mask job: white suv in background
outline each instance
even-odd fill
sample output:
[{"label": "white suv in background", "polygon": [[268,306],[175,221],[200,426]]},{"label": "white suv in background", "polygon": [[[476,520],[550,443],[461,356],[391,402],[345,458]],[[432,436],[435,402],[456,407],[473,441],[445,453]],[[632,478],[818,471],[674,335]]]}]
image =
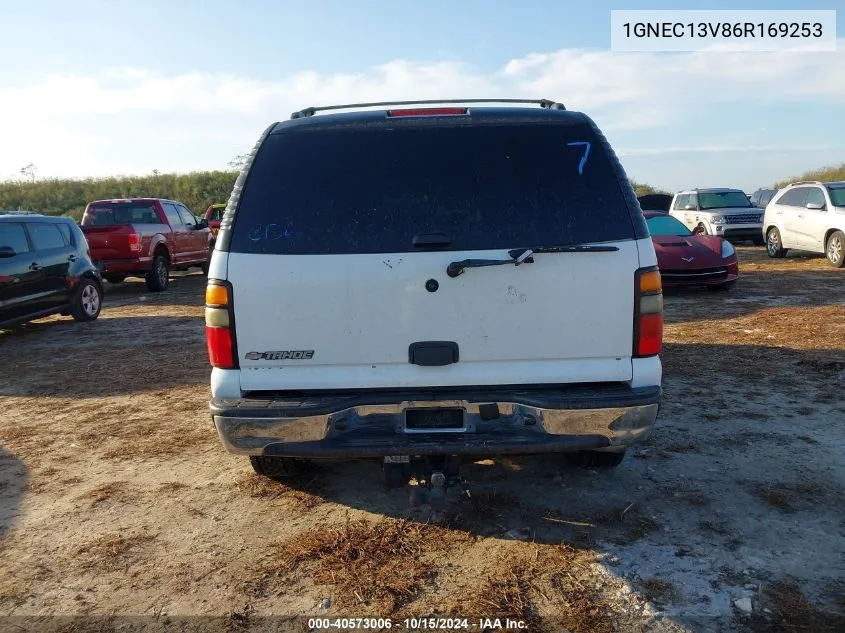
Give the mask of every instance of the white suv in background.
[{"label": "white suv in background", "polygon": [[833,267],[845,267],[845,181],[824,183],[817,181],[805,181],[791,184],[778,192],[777,196],[765,207],[764,230],[768,256],[777,258],[784,257],[788,249],[795,249],[826,254],[828,260]]},{"label": "white suv in background", "polygon": [[[459,459],[522,453],[558,453],[597,467],[619,465],[627,446],[648,436],[657,414],[661,391],[662,294],[654,246],[631,185],[604,136],[589,117],[543,99],[532,107],[426,106],[361,110],[361,106],[311,107],[267,128],[235,185],[221,223],[206,293],[206,328],[211,365],[211,416],[226,449],[249,456],[257,472],[275,478],[303,459],[375,459],[383,462],[387,480],[399,486],[413,474],[434,488],[454,485]],[[357,111],[321,114],[343,108]]]},{"label": "white suv in background", "polygon": [[752,240],[756,243],[764,244],[761,234],[763,211],[751,203],[747,195],[742,190],[725,188],[709,188],[683,191],[676,194],[671,205],[669,214],[680,221],[696,234],[719,236],[729,240]]}]

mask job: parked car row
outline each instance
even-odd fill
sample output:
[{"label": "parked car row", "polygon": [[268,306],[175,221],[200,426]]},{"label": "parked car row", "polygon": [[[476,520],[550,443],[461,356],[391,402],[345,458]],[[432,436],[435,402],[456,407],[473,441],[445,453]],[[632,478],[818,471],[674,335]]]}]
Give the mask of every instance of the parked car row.
[{"label": "parked car row", "polygon": [[96,200],[87,205],[80,226],[70,218],[49,216],[26,212],[0,212],[0,327],[7,327],[57,313],[69,315],[80,321],[96,319],[100,312],[104,294],[103,282],[120,283],[128,277],[143,277],[150,291],[157,292],[167,288],[171,271],[199,267],[207,274],[215,239],[205,218],[198,219],[182,204],[176,201],[153,198]]},{"label": "parked car row", "polygon": [[[732,246],[725,240],[717,249],[717,241],[698,242],[694,236],[722,238],[726,240],[750,240],[759,245],[765,244],[768,256],[776,258],[784,257],[790,248],[825,254],[831,266],[845,267],[845,182],[804,181],[791,184],[781,189],[761,188],[748,197],[742,190],[726,188],[692,189],[679,192],[672,196],[664,194],[649,194],[638,198],[654,238],[660,263],[665,285],[672,285],[672,278],[685,284],[713,285],[710,280],[721,279],[719,283],[728,286],[734,282],[738,273]],[[692,252],[704,245],[709,246],[709,252],[721,252],[723,262]],[[666,251],[665,240],[666,235],[677,237],[670,252],[678,258],[670,257]],[[685,272],[679,276],[677,269],[680,262]],[[726,263],[732,255],[734,264]]]}]

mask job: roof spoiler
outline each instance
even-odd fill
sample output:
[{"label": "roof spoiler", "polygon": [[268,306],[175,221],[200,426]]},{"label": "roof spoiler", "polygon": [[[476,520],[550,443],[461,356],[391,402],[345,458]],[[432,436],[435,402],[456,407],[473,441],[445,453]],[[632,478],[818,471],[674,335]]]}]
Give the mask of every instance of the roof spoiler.
[{"label": "roof spoiler", "polygon": [[506,99],[457,99],[435,100],[391,101],[311,107],[292,113],[291,119],[309,117],[320,111],[347,109],[358,109],[367,107],[388,106],[423,105],[458,104],[476,104],[480,103],[497,104],[507,103],[522,104],[533,104],[545,109],[565,110],[564,104],[547,99]]}]

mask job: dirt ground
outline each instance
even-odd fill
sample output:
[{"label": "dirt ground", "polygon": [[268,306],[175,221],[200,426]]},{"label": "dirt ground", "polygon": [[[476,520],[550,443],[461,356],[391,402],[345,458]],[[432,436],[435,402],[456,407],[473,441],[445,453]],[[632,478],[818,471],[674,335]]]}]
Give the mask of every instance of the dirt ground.
[{"label": "dirt ground", "polygon": [[815,256],[768,260],[761,248],[740,247],[742,280],[729,292],[687,291],[666,295],[663,405],[654,436],[611,471],[579,470],[554,457],[486,461],[466,467],[469,495],[453,491],[445,516],[409,508],[406,492],[384,492],[377,464],[332,464],[282,485],[254,476],[246,458],[223,452],[207,415],[209,369],[204,344],[201,274],[181,275],[164,294],[150,294],[140,280],[109,287],[101,319],[87,325],[56,317],[0,334],[0,616],[147,616],[164,623],[183,616],[215,616],[232,631],[268,616],[440,616],[519,618],[536,629],[579,631],[845,631],[845,276]]}]

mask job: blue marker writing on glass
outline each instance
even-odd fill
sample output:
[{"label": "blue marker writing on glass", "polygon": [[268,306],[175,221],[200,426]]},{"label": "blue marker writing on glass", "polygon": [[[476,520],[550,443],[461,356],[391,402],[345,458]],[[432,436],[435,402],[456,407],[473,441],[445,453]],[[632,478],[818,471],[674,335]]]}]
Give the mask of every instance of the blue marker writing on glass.
[{"label": "blue marker writing on glass", "polygon": [[588,157],[591,145],[591,142],[571,142],[566,144],[569,146],[584,146],[585,148],[584,153],[579,163],[578,170],[579,175],[583,175],[583,169]]}]

